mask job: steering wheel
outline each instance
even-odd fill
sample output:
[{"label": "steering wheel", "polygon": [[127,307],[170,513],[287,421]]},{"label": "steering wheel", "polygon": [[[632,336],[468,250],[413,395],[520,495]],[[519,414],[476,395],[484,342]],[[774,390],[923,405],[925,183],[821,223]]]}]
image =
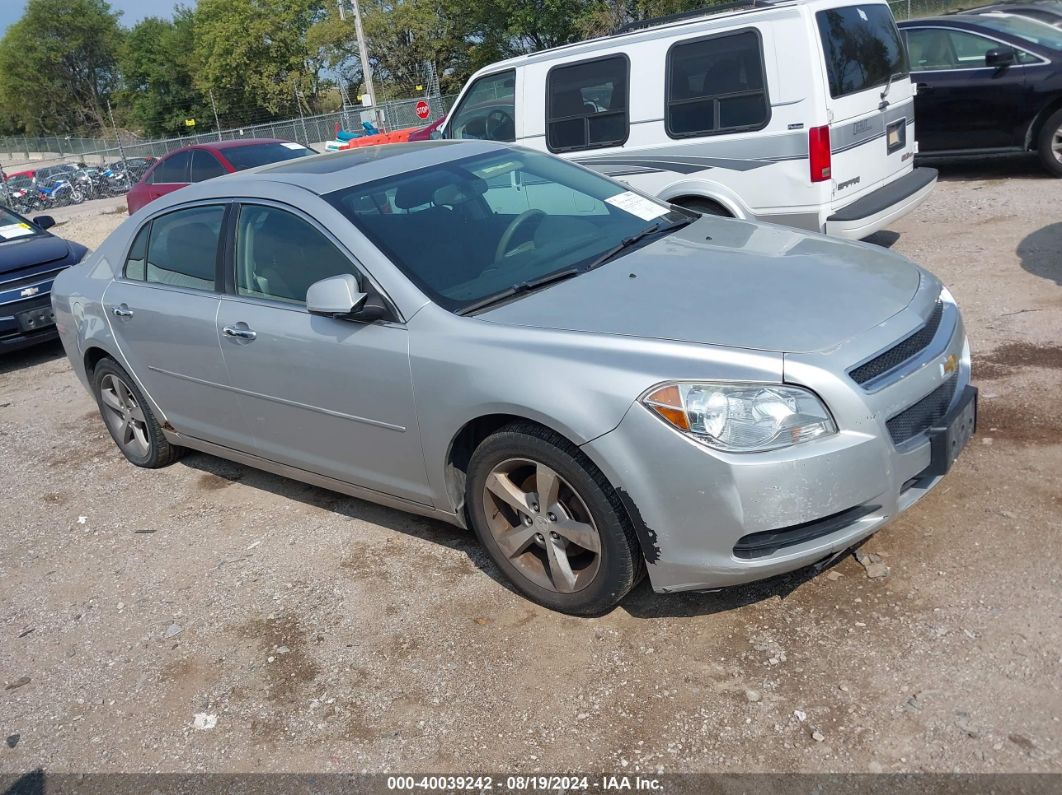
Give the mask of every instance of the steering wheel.
[{"label": "steering wheel", "polygon": [[512,117],[507,113],[500,109],[492,109],[487,115],[484,120],[484,130],[489,140],[498,140],[495,136],[504,125],[513,123]]},{"label": "steering wheel", "polygon": [[517,230],[525,224],[533,220],[545,217],[545,213],[538,209],[529,209],[519,215],[511,221],[499,240],[495,253],[494,262],[498,263],[502,261],[508,252],[509,246]]}]

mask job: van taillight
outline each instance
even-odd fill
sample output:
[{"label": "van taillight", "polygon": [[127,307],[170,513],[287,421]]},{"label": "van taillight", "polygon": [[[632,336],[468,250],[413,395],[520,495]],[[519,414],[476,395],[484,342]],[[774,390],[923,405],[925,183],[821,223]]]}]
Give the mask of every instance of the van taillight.
[{"label": "van taillight", "polygon": [[831,162],[830,133],[828,124],[809,129],[809,148],[811,181],[815,183],[829,180],[831,176]]}]

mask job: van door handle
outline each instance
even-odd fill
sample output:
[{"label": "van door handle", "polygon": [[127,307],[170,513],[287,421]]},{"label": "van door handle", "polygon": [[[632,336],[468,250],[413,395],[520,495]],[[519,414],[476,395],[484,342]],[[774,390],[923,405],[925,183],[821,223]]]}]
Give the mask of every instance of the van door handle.
[{"label": "van door handle", "polygon": [[243,339],[254,340],[257,336],[256,332],[246,327],[234,326],[227,326],[223,328],[223,332],[226,336]]},{"label": "van door handle", "polygon": [[916,84],[918,91],[931,90],[932,86],[930,84],[922,82]]},{"label": "van door handle", "polygon": [[124,303],[117,306],[113,307],[112,311],[115,316],[123,318],[131,318],[134,314],[133,310],[129,309],[127,305]]}]

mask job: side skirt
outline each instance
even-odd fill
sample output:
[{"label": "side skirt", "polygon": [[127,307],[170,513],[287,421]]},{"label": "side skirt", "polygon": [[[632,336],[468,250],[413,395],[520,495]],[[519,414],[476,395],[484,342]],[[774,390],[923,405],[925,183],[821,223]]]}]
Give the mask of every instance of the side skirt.
[{"label": "side skirt", "polygon": [[199,439],[164,429],[164,435],[171,444],[192,449],[285,477],[405,512],[440,520],[465,529],[465,524],[455,513],[446,511],[336,479]]}]

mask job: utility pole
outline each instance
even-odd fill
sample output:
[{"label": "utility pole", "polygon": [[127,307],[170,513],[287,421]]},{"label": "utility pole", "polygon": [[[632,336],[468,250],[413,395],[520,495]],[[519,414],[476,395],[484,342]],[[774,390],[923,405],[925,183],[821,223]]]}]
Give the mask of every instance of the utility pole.
[{"label": "utility pole", "polygon": [[131,176],[129,171],[123,146],[118,129],[114,120],[111,104],[108,97],[107,102],[108,113],[111,123],[116,135],[121,159],[128,186],[131,188],[132,186]]},{"label": "utility pole", "polygon": [[[382,129],[382,121],[380,117],[378,98],[375,91],[372,76],[372,71],[365,39],[358,0],[351,0],[354,17],[356,35],[359,49],[359,56],[361,61],[365,86],[373,105],[373,112],[377,126]],[[345,0],[338,0],[339,11],[341,20],[345,21]]]},{"label": "utility pole", "polygon": [[221,128],[213,93],[212,94],[212,89],[208,89],[208,92],[211,103],[216,125],[217,137],[219,142],[222,141]]}]

